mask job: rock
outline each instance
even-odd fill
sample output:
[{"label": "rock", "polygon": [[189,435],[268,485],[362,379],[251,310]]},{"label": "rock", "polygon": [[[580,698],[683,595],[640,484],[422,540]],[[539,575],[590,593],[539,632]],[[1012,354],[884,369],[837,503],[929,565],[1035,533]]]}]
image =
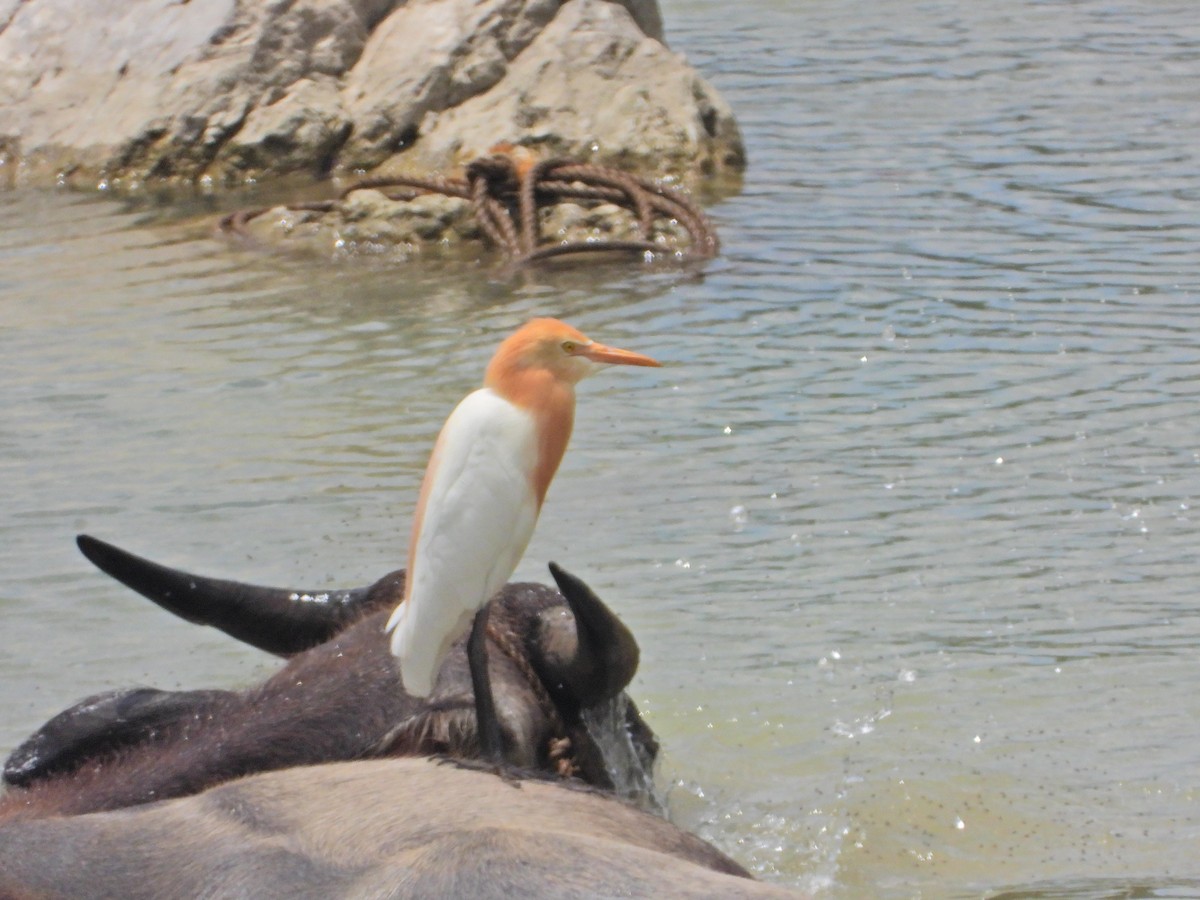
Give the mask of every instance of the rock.
[{"label": "rock", "polygon": [[639,33],[627,10],[613,3],[570,1],[508,68],[507,77],[490,90],[436,114],[426,116],[419,141],[406,156],[436,167],[445,159],[462,160],[482,155],[506,130],[517,129],[519,143],[539,146],[549,154],[639,167],[647,164],[711,172],[741,165],[740,138],[730,110],[712,89],[662,44]]},{"label": "rock", "polygon": [[436,248],[441,254],[477,259],[487,255],[518,267],[570,256],[616,254],[648,261],[671,259],[680,262],[710,258],[720,250],[715,228],[695,202],[679,189],[617,169],[556,158],[540,159],[525,148],[508,146],[470,163],[462,177],[407,175],[375,178],[347,187],[337,199],[300,202],[290,206],[244,209],[224,216],[219,226],[222,233],[253,244],[334,257],[387,254],[403,260]]},{"label": "rock", "polygon": [[356,191],[324,210],[276,206],[257,213],[238,228],[240,235],[254,244],[323,257],[370,256],[386,255],[396,260],[405,260],[433,251],[470,258],[479,256],[479,248],[462,246],[465,241],[479,240],[478,228],[466,200],[438,195],[424,195],[402,203],[391,200],[380,191],[365,189]]},{"label": "rock", "polygon": [[459,198],[436,195],[419,196],[403,204],[392,201],[379,191],[361,190],[350,194],[323,223],[330,240],[330,249],[342,253],[377,253],[395,250],[402,256],[411,256],[428,247],[438,246],[446,250],[468,238],[477,236],[478,231],[470,214],[468,201]]},{"label": "rock", "polygon": [[[394,201],[380,191],[363,188],[321,210],[277,206],[259,212],[238,227],[237,234],[258,246],[326,258],[382,256],[396,262],[426,256],[475,260],[490,253],[468,200],[429,194],[404,201]],[[629,210],[608,202],[591,206],[565,202],[539,210],[539,230],[547,245],[601,241],[638,241],[643,239],[635,217]],[[691,250],[691,238],[677,221],[656,221],[649,238],[661,255],[681,258]]]},{"label": "rock", "polygon": [[445,169],[479,155],[500,140],[609,164],[617,162],[659,175],[696,176],[742,167],[742,143],[728,104],[680,57],[662,44],[662,21],[655,0],[204,0],[9,0],[0,4],[0,179],[10,184],[67,183],[134,188],[145,181],[232,184],[282,175]]}]

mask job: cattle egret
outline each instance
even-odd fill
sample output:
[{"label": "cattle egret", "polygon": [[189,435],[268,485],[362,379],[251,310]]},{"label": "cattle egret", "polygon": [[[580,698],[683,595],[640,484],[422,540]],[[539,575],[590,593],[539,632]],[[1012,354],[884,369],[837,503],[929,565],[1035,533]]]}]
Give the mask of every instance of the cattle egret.
[{"label": "cattle egret", "polygon": [[[404,687],[413,696],[429,696],[448,647],[466,632],[475,616],[480,648],[487,601],[507,582],[528,544],[547,490],[563,456],[572,430],[576,383],[606,365],[659,366],[648,356],[596,343],[564,322],[544,317],[528,322],[501,343],[487,367],[483,386],[462,400],[446,421],[435,444],[420,491],[411,534],[405,595],[387,623],[393,654],[398,658]],[[476,701],[482,737],[485,698],[476,680]],[[472,677],[486,678],[486,665],[471,655]]]}]

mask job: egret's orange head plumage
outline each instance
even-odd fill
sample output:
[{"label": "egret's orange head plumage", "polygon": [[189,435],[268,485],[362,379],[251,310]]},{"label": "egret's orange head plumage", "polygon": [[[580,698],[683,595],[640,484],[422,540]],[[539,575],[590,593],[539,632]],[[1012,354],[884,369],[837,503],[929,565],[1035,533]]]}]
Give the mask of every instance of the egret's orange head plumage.
[{"label": "egret's orange head plumage", "polygon": [[570,387],[603,365],[660,366],[658,362],[648,356],[597,343],[572,326],[553,318],[532,319],[504,340],[497,349],[487,369],[484,384],[522,406],[537,407],[537,392],[547,390],[547,379]]},{"label": "egret's orange head plumage", "polygon": [[486,371],[484,385],[533,415],[538,422],[539,458],[532,485],[540,505],[566,448],[573,426],[575,384],[605,365],[660,366],[658,362],[648,356],[597,343],[572,326],[553,318],[538,318],[528,322],[503,341],[497,349]]}]

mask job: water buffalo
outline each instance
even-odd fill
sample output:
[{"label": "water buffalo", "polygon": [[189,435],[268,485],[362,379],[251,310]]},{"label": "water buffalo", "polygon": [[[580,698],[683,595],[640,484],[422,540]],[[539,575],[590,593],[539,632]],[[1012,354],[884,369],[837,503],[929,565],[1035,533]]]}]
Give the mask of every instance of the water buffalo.
[{"label": "water buffalo", "polygon": [[537,781],[513,782],[428,759],[400,758],[330,764],[256,775],[215,787],[201,794],[114,812],[0,823],[0,897],[51,900],[118,897],[133,900],[174,900],[181,897],[326,898],[603,898],[607,897],[736,898],[796,897],[792,892],[747,879],[742,868],[714,848],[660,818],[600,792]]},{"label": "water buffalo", "polygon": [[[472,690],[462,641],[449,654],[430,697],[420,701],[405,694],[382,627],[403,584],[403,572],[391,573],[369,587],[346,591],[318,592],[264,588],[190,574],[153,563],[93,538],[81,535],[78,546],[97,567],[188,620],[213,625],[253,645],[290,658],[277,674],[250,690],[162,692],[143,688],[91,697],[51,720],[12,754],[3,772],[10,789],[0,801],[0,819],[94,812],[190,794],[243,775],[301,765],[384,756],[445,754],[470,759],[477,751]],[[521,767],[575,777],[607,789],[648,768],[657,749],[655,739],[622,692],[636,670],[639,652],[633,636],[581,580],[551,565],[561,592],[536,584],[509,584],[492,600],[489,661],[504,744],[510,760]],[[615,706],[618,717],[592,716],[593,722],[610,722],[607,735],[584,726],[584,711]],[[604,760],[602,746],[627,751],[625,761],[614,767]]]},{"label": "water buffalo", "polygon": [[3,774],[10,787],[0,801],[0,898],[172,898],[194,896],[276,898],[570,897],[795,897],[791,891],[755,882],[741,866],[705,842],[613,793],[613,787],[649,806],[654,801],[647,775],[658,747],[623,691],[638,663],[634,638],[581,580],[551,565],[560,592],[534,584],[509,584],[492,602],[489,662],[506,749],[532,771],[521,773],[475,764],[474,708],[463,641],[450,653],[427,702],[405,695],[382,628],[404,576],[395,572],[366,589],[321,593],[263,588],[203,577],[160,566],[92,538],[80,537],[80,548],[100,568],[179,615],[217,628],[290,659],[276,675],[249,691],[116,691],[90,698],[56,716],[11,755]]}]

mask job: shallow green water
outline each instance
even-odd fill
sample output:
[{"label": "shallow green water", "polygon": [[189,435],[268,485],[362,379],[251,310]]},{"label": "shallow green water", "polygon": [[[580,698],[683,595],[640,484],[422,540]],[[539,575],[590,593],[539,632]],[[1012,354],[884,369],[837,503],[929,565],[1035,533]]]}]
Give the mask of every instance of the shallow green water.
[{"label": "shallow green water", "polygon": [[1200,493],[1200,216],[1200,21],[1188,3],[764,3],[677,2],[664,3],[669,40],[717,84],[738,111],[751,159],[743,193],[712,208],[726,251],[700,274],[609,268],[505,279],[481,269],[335,264],[260,257],[210,239],[211,217],[131,209],[104,198],[25,193],[0,195],[0,623],[0,752],[83,693],[131,683],[191,687],[243,684],[270,670],[272,660],[160,612],[91,571],[71,543],[84,530],[161,561],[213,574],[307,587],[365,583],[401,562],[418,476],[445,412],[476,382],[497,339],[531,314],[558,313],[597,338],[657,355],[665,369],[609,372],[582,386],[576,433],[519,576],[542,580],[550,558],[586,577],[633,627],[644,648],[634,695],[667,747],[663,771],[675,816],[768,878],[832,897],[1174,897],[1200,894],[1197,546]]}]

